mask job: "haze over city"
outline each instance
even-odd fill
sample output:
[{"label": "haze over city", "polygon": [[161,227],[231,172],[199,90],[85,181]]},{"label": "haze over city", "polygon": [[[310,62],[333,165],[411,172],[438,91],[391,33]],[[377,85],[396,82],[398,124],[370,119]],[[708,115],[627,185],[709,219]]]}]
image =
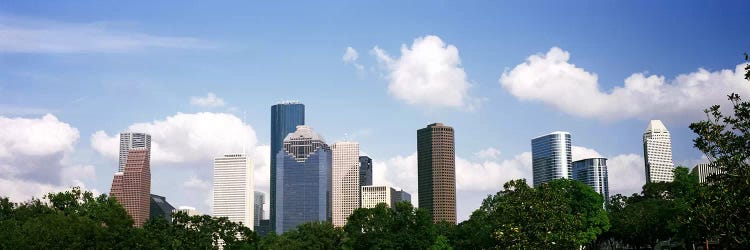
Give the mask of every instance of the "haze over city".
[{"label": "haze over city", "polygon": [[294,100],[305,105],[305,123],[330,143],[346,140],[359,142],[360,154],[373,158],[373,184],[404,188],[417,206],[417,130],[438,121],[455,129],[455,189],[457,222],[465,221],[488,195],[497,193],[508,180],[524,178],[532,182],[531,139],[559,130],[571,134],[572,161],[595,157],[608,158],[609,193],[631,195],[645,184],[643,135],[651,120],[661,120],[670,133],[673,164],[691,167],[708,161],[693,145],[694,134],[687,125],[706,117],[702,109],[725,101],[729,92],[750,95],[741,54],[748,49],[750,38],[744,26],[750,6],[740,1],[713,2],[595,2],[576,5],[559,2],[457,2],[353,3],[347,2],[262,4],[239,2],[222,4],[130,2],[126,5],[110,5],[97,1],[72,3],[16,1],[0,3],[0,132],[0,194],[18,202],[75,186],[98,193],[109,193],[118,166],[120,131],[143,132],[151,134],[151,193],[165,196],[174,206],[190,206],[211,215],[214,157],[246,151],[254,168],[254,190],[270,193],[271,105]]}]

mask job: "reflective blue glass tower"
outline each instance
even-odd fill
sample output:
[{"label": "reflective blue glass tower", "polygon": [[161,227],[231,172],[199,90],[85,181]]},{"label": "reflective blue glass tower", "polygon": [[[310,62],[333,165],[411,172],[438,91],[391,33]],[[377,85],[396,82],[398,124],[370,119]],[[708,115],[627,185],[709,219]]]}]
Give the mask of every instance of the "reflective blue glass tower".
[{"label": "reflective blue glass tower", "polygon": [[330,148],[319,135],[306,126],[297,126],[297,131],[288,135],[284,140],[283,148],[276,154],[277,170],[277,175],[275,191],[276,196],[275,231],[280,234],[293,229],[302,223],[317,221],[330,221],[332,213],[331,206],[331,186],[332,154]]},{"label": "reflective blue glass tower", "polygon": [[576,161],[572,163],[573,173],[572,172],[573,179],[580,181],[592,187],[595,191],[603,196],[605,202],[609,201],[609,196],[608,175],[606,162],[607,158],[589,158]]},{"label": "reflective blue glass tower", "polygon": [[296,130],[296,126],[305,124],[305,109],[304,105],[298,102],[282,102],[271,107],[271,131],[270,174],[270,195],[269,199],[270,203],[270,220],[271,230],[274,230],[276,214],[276,181],[277,177],[276,173],[277,167],[276,160],[276,156],[283,146],[283,141],[286,136]]},{"label": "reflective blue glass tower", "polygon": [[533,179],[533,185],[538,186],[554,179],[565,178],[572,179],[572,162],[571,139],[570,133],[558,131],[532,139],[532,157]]}]

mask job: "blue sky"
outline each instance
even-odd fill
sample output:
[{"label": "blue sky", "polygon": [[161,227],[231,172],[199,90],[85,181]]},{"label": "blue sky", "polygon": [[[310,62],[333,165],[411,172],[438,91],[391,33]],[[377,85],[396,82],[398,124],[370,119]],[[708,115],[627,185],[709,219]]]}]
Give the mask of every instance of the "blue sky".
[{"label": "blue sky", "polygon": [[[307,122],[331,143],[343,139],[345,133],[376,161],[376,181],[400,186],[416,194],[413,154],[416,150],[416,130],[432,122],[442,122],[456,128],[459,219],[466,219],[486,195],[498,191],[505,180],[530,177],[528,155],[531,138],[557,130],[570,131],[581,155],[597,154],[610,158],[610,177],[615,189],[626,193],[639,187],[643,172],[641,137],[649,119],[661,119],[671,131],[675,163],[691,165],[701,161],[701,153],[692,148],[693,133],[686,127],[701,118],[701,108],[724,102],[727,92],[750,94],[750,89],[738,77],[737,65],[742,63],[742,53],[750,48],[750,37],[744,26],[750,5],[741,1],[656,1],[537,2],[519,1],[434,2],[408,1],[294,3],[259,4],[243,2],[174,2],[130,1],[126,4],[103,1],[75,2],[7,1],[0,5],[0,114],[5,131],[25,130],[0,136],[0,186],[16,188],[0,189],[0,194],[21,198],[63,186],[77,184],[106,193],[117,164],[111,153],[111,139],[123,129],[141,128],[157,134],[192,138],[182,143],[163,143],[164,152],[191,155],[152,161],[153,193],[164,195],[174,205],[189,205],[209,213],[211,174],[211,157],[221,150],[239,150],[242,142],[232,141],[220,146],[202,133],[245,133],[259,158],[269,141],[270,106],[282,100],[299,100],[307,106]],[[18,135],[35,135],[36,122],[53,127],[48,140],[18,139]],[[210,92],[223,101],[224,105],[195,105],[190,98],[208,97]],[[356,60],[343,60],[348,47],[358,52]],[[268,190],[263,178],[255,176],[258,190]],[[264,159],[256,159],[256,175],[262,174]],[[42,118],[49,112],[56,120]],[[439,89],[437,96],[424,94]],[[41,171],[53,176],[39,177]]]}]

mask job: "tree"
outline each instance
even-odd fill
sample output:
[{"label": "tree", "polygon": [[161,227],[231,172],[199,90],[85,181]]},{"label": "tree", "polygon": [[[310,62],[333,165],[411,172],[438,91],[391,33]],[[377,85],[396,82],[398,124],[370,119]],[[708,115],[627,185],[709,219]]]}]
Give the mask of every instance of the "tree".
[{"label": "tree", "polygon": [[364,208],[356,209],[350,216],[344,228],[346,235],[344,242],[344,247],[351,249],[425,249],[431,247],[435,242],[437,238],[435,227],[427,211],[415,208],[408,202],[395,203],[394,208],[388,208],[385,204],[379,204],[374,208]]},{"label": "tree", "polygon": [[[727,96],[733,108],[733,114],[725,115],[720,111],[720,105],[715,105],[705,110],[708,119],[691,124],[690,129],[698,135],[694,142],[695,147],[703,152],[712,163],[720,169],[721,173],[709,178],[709,183],[701,193],[695,211],[699,216],[698,220],[707,232],[712,233],[711,237],[720,240],[720,244],[725,244],[731,248],[750,248],[750,102],[742,100],[738,94],[732,93]],[[745,79],[750,81],[750,63],[745,68]],[[749,59],[745,52],[745,61]]]}]

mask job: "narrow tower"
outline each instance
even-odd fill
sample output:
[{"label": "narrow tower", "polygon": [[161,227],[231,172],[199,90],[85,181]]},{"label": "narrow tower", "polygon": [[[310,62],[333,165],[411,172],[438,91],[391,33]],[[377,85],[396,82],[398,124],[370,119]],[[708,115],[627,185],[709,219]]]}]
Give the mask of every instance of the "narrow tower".
[{"label": "narrow tower", "polygon": [[673,181],[674,175],[674,166],[672,156],[670,133],[660,120],[651,120],[643,135],[643,142],[645,166],[645,173],[647,182],[669,182]]},{"label": "narrow tower", "polygon": [[332,163],[332,210],[332,221],[334,226],[343,227],[346,223],[349,216],[360,204],[360,173],[359,150],[359,144],[355,142],[344,142],[333,143],[331,147],[333,160]]},{"label": "narrow tower", "polygon": [[419,208],[423,208],[427,210],[432,217],[434,222],[445,221],[456,224],[455,162],[454,141],[454,129],[441,123],[434,123],[417,131],[418,171],[418,200]]},{"label": "narrow tower", "polygon": [[253,175],[253,167],[250,161],[245,154],[226,154],[222,156],[214,158],[213,206],[213,217],[226,217],[231,221],[237,223],[241,223],[250,229],[254,229],[254,209],[253,198],[254,194]]},{"label": "narrow tower", "polygon": [[271,145],[270,158],[270,187],[269,194],[270,222],[271,230],[274,230],[276,225],[275,221],[276,217],[276,202],[277,162],[277,154],[282,150],[285,137],[290,133],[294,132],[297,126],[305,124],[305,108],[303,104],[295,101],[287,101],[271,106],[271,137],[270,141]]}]

